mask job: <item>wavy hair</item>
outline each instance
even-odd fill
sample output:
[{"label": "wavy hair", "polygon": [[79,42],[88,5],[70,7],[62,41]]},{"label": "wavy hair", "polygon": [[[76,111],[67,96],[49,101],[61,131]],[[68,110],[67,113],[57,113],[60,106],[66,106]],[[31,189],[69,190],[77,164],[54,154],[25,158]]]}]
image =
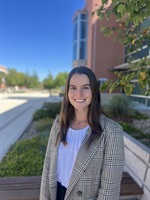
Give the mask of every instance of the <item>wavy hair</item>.
[{"label": "wavy hair", "polygon": [[91,128],[92,131],[90,136],[87,142],[87,147],[89,147],[91,145],[92,141],[100,137],[102,133],[102,129],[100,123],[100,115],[101,111],[100,100],[100,96],[99,85],[97,80],[92,70],[87,67],[83,66],[78,67],[74,68],[73,68],[69,74],[66,83],[64,97],[62,104],[59,121],[60,123],[60,131],[58,134],[56,144],[58,140],[60,137],[60,141],[65,145],[67,144],[66,137],[70,122],[70,121],[74,119],[75,115],[74,107],[72,105],[69,101],[68,94],[70,81],[71,77],[75,74],[84,74],[88,76],[92,93],[92,98],[91,103],[89,106],[89,108],[87,118],[88,123]]}]

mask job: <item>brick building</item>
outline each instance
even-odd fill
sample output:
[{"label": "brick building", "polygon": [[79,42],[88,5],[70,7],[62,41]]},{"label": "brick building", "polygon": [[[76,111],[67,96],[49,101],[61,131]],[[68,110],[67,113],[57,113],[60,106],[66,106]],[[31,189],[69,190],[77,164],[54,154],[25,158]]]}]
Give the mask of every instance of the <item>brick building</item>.
[{"label": "brick building", "polygon": [[[83,65],[88,67],[92,69],[99,80],[102,82],[108,79],[109,79],[115,80],[115,76],[113,74],[110,69],[115,66],[120,64],[124,62],[123,61],[124,49],[122,45],[120,45],[118,41],[114,41],[113,38],[114,37],[106,38],[100,30],[100,29],[106,22],[108,25],[108,21],[103,21],[102,23],[96,15],[92,16],[91,13],[97,9],[100,4],[100,0],[86,0],[85,7],[81,10],[76,11],[76,12],[73,18],[73,23],[74,27],[73,34],[73,61],[72,66],[75,67]],[[114,19],[112,15],[109,22],[110,24],[114,26],[118,26],[117,22]],[[110,0],[108,6],[112,3],[111,2]]]}]

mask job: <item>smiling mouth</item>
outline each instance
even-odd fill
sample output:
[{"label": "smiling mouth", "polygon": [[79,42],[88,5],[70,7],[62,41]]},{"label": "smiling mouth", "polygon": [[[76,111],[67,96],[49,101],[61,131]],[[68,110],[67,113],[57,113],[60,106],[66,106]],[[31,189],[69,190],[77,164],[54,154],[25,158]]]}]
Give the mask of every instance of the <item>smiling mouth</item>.
[{"label": "smiling mouth", "polygon": [[87,99],[80,100],[74,99],[76,102],[81,103],[85,101]]}]

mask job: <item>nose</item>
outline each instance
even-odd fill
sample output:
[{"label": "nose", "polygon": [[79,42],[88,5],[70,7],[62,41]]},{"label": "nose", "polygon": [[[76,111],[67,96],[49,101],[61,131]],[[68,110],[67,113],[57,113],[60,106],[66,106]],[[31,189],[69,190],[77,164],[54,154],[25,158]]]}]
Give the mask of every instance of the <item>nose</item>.
[{"label": "nose", "polygon": [[80,88],[76,90],[76,95],[80,95],[79,96],[83,94],[83,92],[82,88]]}]

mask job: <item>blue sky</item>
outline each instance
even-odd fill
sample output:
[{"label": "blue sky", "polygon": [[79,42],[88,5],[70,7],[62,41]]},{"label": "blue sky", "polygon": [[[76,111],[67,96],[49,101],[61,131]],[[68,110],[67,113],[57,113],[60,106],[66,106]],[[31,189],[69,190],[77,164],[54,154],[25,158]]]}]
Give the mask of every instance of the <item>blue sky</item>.
[{"label": "blue sky", "polygon": [[72,68],[72,44],[73,26],[72,21],[74,13],[78,10],[84,8],[85,0],[0,0],[0,65],[6,66],[8,68],[15,68],[17,71],[32,74],[36,71],[41,81],[43,79],[50,73],[55,77],[59,72],[69,72]]}]

